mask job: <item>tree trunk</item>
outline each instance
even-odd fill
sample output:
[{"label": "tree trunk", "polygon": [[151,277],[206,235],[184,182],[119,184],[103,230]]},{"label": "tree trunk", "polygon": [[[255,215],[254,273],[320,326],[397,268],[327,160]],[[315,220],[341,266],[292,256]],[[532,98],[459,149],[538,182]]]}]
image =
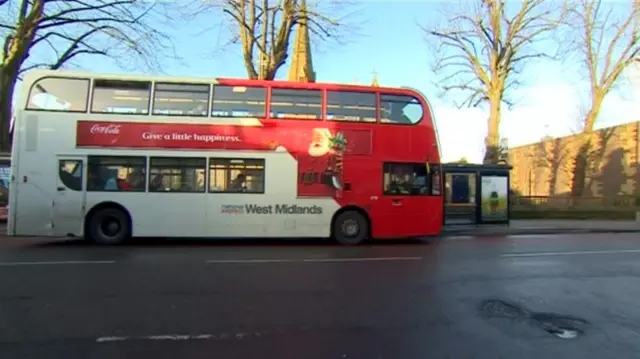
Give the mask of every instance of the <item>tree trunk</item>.
[{"label": "tree trunk", "polygon": [[[33,43],[37,29],[37,25],[36,20],[41,18],[43,14],[44,4],[44,0],[38,0],[31,3],[31,7],[25,17],[21,18],[15,30],[9,35],[5,37],[2,50],[3,58],[0,67],[0,151],[10,151],[12,142],[12,138],[10,134],[10,126],[12,115],[12,105],[14,90],[18,77],[22,65],[29,56],[29,52]],[[21,6],[25,7],[28,3],[23,1]]]},{"label": "tree trunk", "polygon": [[12,115],[12,105],[14,89],[17,79],[17,74],[9,69],[0,67],[0,152],[8,152],[11,150],[12,138],[10,132],[10,127]]},{"label": "tree trunk", "polygon": [[591,108],[586,117],[583,130],[584,133],[589,133],[593,131],[595,123],[601,109],[602,103],[605,95],[595,94],[592,100],[592,104]]},{"label": "tree trunk", "polygon": [[498,164],[500,155],[500,142],[499,129],[501,110],[501,98],[497,96],[490,98],[490,115],[488,121],[488,130],[485,142],[486,149],[483,164]]},{"label": "tree trunk", "polygon": [[252,58],[250,57],[245,56],[244,61],[244,65],[248,75],[249,79],[256,79],[260,78],[258,73],[254,67]]}]

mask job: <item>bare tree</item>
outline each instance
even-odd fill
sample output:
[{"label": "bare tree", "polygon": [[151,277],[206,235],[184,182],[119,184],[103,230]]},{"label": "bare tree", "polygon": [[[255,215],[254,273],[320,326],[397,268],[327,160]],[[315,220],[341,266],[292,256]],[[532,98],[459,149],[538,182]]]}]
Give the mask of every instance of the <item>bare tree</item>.
[{"label": "bare tree", "polygon": [[583,132],[592,132],[605,97],[614,87],[626,69],[637,61],[640,50],[640,2],[629,2],[631,9],[617,20],[612,20],[614,8],[602,9],[602,0],[579,0],[571,12],[571,20],[567,23],[576,31],[572,32],[578,40],[578,52],[581,58],[581,62],[588,75],[591,100],[584,119]]},{"label": "bare tree", "polygon": [[[316,6],[308,6],[306,0],[219,0],[204,4],[200,3],[197,11],[201,13],[205,10],[221,10],[230,22],[231,42],[240,44],[242,48],[243,61],[249,78],[273,80],[277,72],[286,61],[289,53],[292,34],[298,25],[305,25],[315,39],[342,41],[341,35],[346,27],[346,19],[349,14],[344,10],[349,8],[349,1],[336,1],[332,0],[324,1],[325,9],[321,10]],[[344,14],[332,16],[333,12]],[[339,11],[337,5],[340,5]]]},{"label": "bare tree", "polygon": [[554,56],[549,52],[545,52],[535,48],[535,42],[558,27],[565,14],[564,7],[559,8],[555,0],[522,0],[519,9],[508,9],[504,0],[476,0],[474,9],[451,17],[444,28],[424,28],[429,39],[433,39],[437,45],[434,54],[433,72],[441,76],[437,83],[445,94],[454,95],[456,91],[464,95],[464,100],[455,104],[460,107],[464,106],[475,107],[487,104],[490,110],[488,121],[488,131],[485,144],[485,163],[499,163],[500,143],[499,129],[502,104],[512,105],[507,95],[508,90],[518,85],[518,75],[527,61],[532,59]]},{"label": "bare tree", "polygon": [[9,127],[14,88],[22,73],[31,69],[38,68],[60,69],[70,64],[79,56],[92,55],[110,56],[123,66],[144,67],[156,69],[160,66],[159,56],[171,54],[172,46],[169,36],[159,29],[167,25],[166,16],[167,4],[158,4],[154,1],[118,0],[30,0],[4,1],[0,0],[4,11],[0,18],[0,29],[3,39],[2,56],[0,66],[0,151],[8,151],[10,147]]},{"label": "bare tree", "polygon": [[603,158],[592,155],[600,153],[603,149],[595,148],[604,146],[593,132],[596,122],[606,96],[618,83],[625,71],[636,62],[640,53],[640,3],[636,1],[629,1],[629,11],[614,13],[613,5],[604,9],[602,0],[577,0],[571,8],[570,19],[566,24],[573,30],[570,34],[576,39],[576,49],[588,78],[590,97],[582,124],[582,141],[581,148],[575,160],[574,177],[572,189],[572,195],[581,196],[588,182],[586,178],[588,168],[598,167]]}]

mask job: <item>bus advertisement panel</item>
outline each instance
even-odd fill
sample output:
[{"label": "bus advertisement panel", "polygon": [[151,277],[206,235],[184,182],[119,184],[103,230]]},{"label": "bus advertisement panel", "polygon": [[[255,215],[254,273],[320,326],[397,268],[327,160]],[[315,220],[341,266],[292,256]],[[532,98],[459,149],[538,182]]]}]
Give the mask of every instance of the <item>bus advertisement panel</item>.
[{"label": "bus advertisement panel", "polygon": [[357,244],[370,237],[381,238],[413,237],[438,234],[441,230],[443,206],[438,142],[431,111],[425,99],[414,90],[327,84],[224,79],[212,80],[158,77],[101,75],[66,71],[33,71],[26,76],[22,103],[15,123],[12,171],[20,181],[12,181],[8,231],[10,235],[84,236],[100,243],[118,243],[132,236],[193,237],[332,237],[343,244]]}]

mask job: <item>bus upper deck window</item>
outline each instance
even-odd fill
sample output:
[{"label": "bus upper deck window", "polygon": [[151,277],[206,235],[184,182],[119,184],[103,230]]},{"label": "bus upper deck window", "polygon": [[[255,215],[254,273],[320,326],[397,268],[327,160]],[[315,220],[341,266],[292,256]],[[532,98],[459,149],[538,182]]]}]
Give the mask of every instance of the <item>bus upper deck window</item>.
[{"label": "bus upper deck window", "polygon": [[89,87],[89,80],[85,79],[55,77],[47,77],[38,80],[31,88],[26,106],[26,110],[39,110],[61,112],[87,112],[87,102]]},{"label": "bus upper deck window", "polygon": [[421,102],[415,97],[404,95],[396,95],[384,94],[380,96],[380,117],[382,123],[407,124],[415,124],[421,121],[424,114],[423,108]]}]

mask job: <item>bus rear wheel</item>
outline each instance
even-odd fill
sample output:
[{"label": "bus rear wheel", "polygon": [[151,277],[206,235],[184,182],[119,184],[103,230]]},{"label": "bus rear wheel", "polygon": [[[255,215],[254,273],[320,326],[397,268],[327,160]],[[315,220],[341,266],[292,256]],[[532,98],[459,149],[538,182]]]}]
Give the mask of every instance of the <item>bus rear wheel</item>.
[{"label": "bus rear wheel", "polygon": [[97,244],[106,245],[114,245],[123,243],[130,236],[131,230],[130,222],[128,217],[122,210],[115,208],[105,208],[99,210],[91,216],[89,223],[89,234],[92,241]]},{"label": "bus rear wheel", "polygon": [[333,224],[332,232],[335,240],[339,243],[345,245],[356,245],[361,243],[368,237],[369,227],[368,220],[360,212],[349,210],[338,215]]}]

